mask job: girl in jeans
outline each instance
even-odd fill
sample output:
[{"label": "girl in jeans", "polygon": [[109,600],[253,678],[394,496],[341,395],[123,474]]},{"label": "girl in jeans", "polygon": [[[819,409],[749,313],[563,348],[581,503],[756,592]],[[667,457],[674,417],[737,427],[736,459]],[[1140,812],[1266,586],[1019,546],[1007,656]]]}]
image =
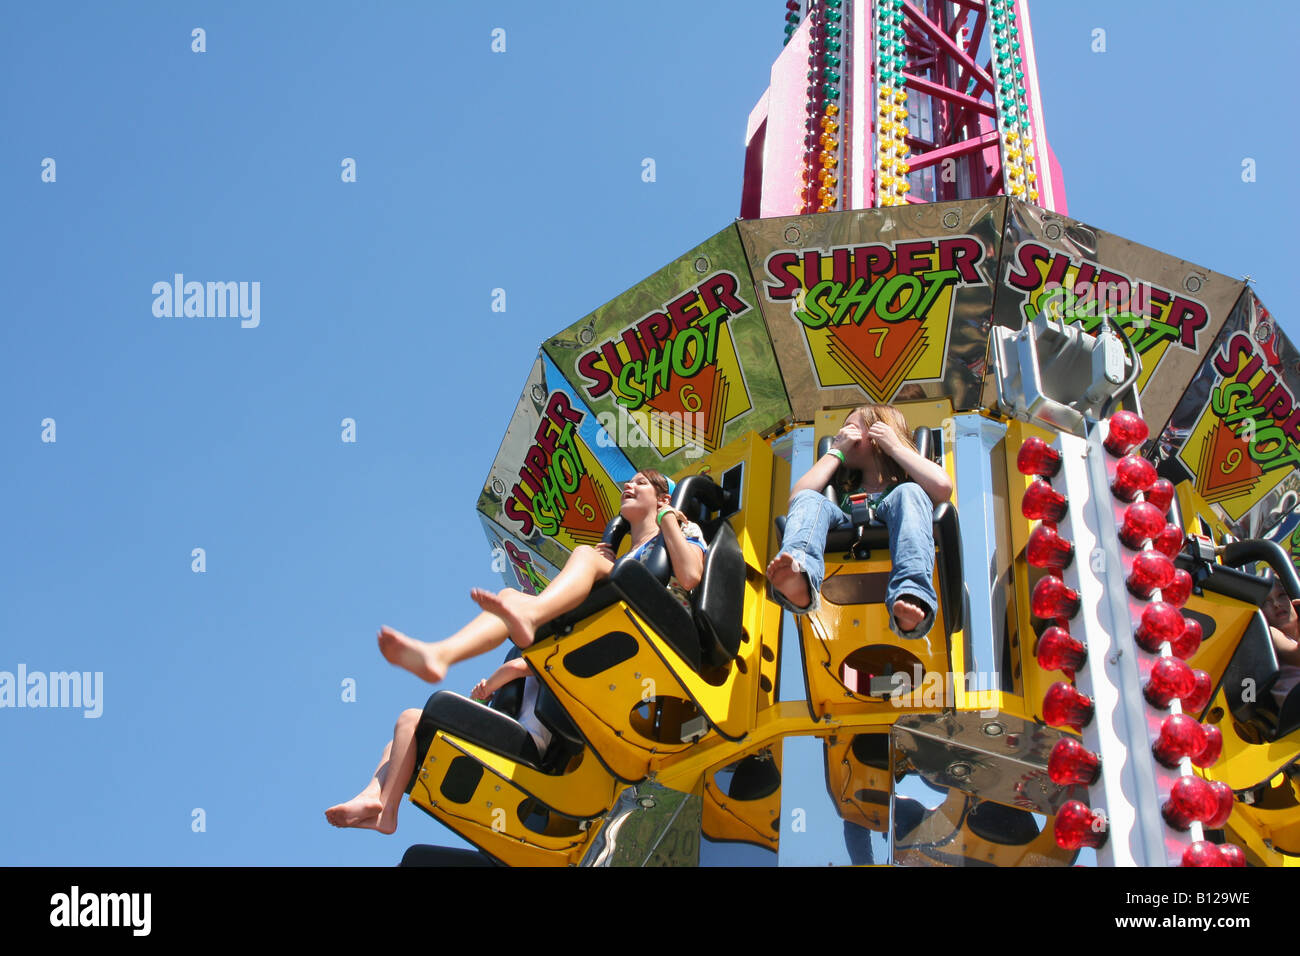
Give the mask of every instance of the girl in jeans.
[{"label": "girl in jeans", "polygon": [[[823,578],[825,541],[828,530],[852,527],[847,511],[849,494],[859,492],[871,495],[877,517],[887,526],[893,566],[885,592],[891,628],[903,638],[924,638],[934,623],[937,598],[932,585],[934,558],[932,522],[933,507],[951,498],[952,484],[943,468],[918,454],[903,414],[891,405],[865,405],[851,412],[828,450],[792,488],[782,550],[768,566],[767,575],[777,602],[798,615],[818,609]],[[827,499],[822,490],[834,480],[843,495],[839,506]]]}]

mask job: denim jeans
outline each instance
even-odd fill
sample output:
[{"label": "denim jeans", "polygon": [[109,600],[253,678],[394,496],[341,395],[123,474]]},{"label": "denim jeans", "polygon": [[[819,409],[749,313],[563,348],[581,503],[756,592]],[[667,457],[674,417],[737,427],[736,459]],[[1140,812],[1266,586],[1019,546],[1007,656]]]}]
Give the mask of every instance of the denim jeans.
[{"label": "denim jeans", "polygon": [[[897,486],[877,505],[876,515],[888,528],[892,568],[886,590],[886,606],[890,609],[899,597],[924,607],[928,613],[919,625],[909,632],[900,632],[891,613],[890,628],[902,637],[912,639],[924,637],[935,623],[937,600],[932,584],[934,568],[933,505],[928,495],[914,482],[906,482]],[[777,603],[797,614],[807,614],[820,606],[820,590],[825,573],[824,550],[828,531],[852,527],[849,516],[820,492],[806,490],[798,493],[790,505],[781,552],[791,554],[797,568],[805,573],[813,599],[807,608],[797,608],[773,589],[773,595]]]}]

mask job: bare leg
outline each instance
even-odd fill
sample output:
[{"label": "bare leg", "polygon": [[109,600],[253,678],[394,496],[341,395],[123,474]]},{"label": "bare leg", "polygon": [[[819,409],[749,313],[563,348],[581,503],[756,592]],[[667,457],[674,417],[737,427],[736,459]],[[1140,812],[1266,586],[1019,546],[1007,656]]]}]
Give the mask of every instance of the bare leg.
[{"label": "bare leg", "polygon": [[582,545],[573,552],[561,571],[539,595],[531,596],[509,587],[495,594],[481,589],[474,589],[470,595],[478,604],[505,624],[510,638],[521,648],[528,648],[533,642],[536,627],[578,606],[587,598],[595,584],[609,575],[613,564],[593,548]]},{"label": "bare leg", "polygon": [[417,640],[386,626],[378,632],[378,642],[381,653],[391,663],[402,668],[431,683],[441,682],[452,664],[475,656],[501,644],[509,636],[504,623],[494,615],[482,612],[454,635],[440,642],[425,642]]},{"label": "bare leg", "polygon": [[367,828],[390,834],[396,830],[397,814],[405,784],[413,771],[415,756],[414,733],[422,712],[416,709],[408,709],[400,715],[396,724],[392,741],[385,746],[380,762],[367,786],[356,796],[347,802],[331,807],[324,812],[328,821],[338,827]]}]

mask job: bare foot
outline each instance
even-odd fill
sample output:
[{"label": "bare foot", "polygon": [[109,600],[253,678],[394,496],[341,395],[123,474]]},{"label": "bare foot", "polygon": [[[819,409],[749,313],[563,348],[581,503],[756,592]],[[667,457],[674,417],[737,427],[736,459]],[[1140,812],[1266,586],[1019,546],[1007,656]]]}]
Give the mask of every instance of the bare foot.
[{"label": "bare foot", "polygon": [[349,801],[328,808],[325,812],[328,821],[336,827],[347,828],[377,828],[383,807],[382,803],[377,794],[377,787],[373,793],[372,788],[368,788]]},{"label": "bare foot", "polygon": [[437,683],[444,679],[448,665],[442,661],[434,645],[416,640],[392,628],[383,626],[378,633],[378,642],[380,651],[389,662],[406,670],[430,683]]},{"label": "bare foot", "polygon": [[527,596],[514,588],[505,588],[497,594],[483,589],[475,588],[471,590],[471,598],[481,607],[501,619],[507,626],[510,638],[521,650],[530,646],[534,640],[535,625],[526,613]]},{"label": "bare foot", "polygon": [[904,634],[916,628],[926,617],[926,612],[921,608],[903,599],[895,600],[892,610],[893,615],[899,629]]},{"label": "bare foot", "polygon": [[801,571],[795,569],[793,556],[789,553],[780,553],[767,567],[767,576],[774,590],[800,609],[806,609],[811,604],[811,595],[806,575]]}]

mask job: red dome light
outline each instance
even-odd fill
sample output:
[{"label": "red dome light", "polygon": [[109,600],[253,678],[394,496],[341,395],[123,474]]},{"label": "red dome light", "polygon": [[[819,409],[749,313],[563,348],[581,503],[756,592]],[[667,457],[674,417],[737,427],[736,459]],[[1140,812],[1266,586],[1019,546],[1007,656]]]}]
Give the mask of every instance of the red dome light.
[{"label": "red dome light", "polygon": [[1056,785],[1067,786],[1075,784],[1092,785],[1100,775],[1100,758],[1085,747],[1077,740],[1071,737],[1065,737],[1058,741],[1051,752],[1048,763],[1048,776]]},{"label": "red dome light", "polygon": [[1135,633],[1135,640],[1142,649],[1154,654],[1159,654],[1162,643],[1176,639],[1185,629],[1185,620],[1177,608],[1162,601],[1149,603],[1143,610],[1140,623]]},{"label": "red dome light", "polygon": [[1212,817],[1218,810],[1218,798],[1205,780],[1196,776],[1182,776],[1174,783],[1169,796],[1162,806],[1162,814],[1166,822],[1172,827],[1179,830],[1187,830],[1194,821],[1203,821]]},{"label": "red dome light", "polygon": [[1166,709],[1172,700],[1184,698],[1195,689],[1195,678],[1190,667],[1184,661],[1171,657],[1162,657],[1154,665],[1144,691],[1145,698],[1156,709]]},{"label": "red dome light", "polygon": [[1174,524],[1167,524],[1152,540],[1153,547],[1158,551],[1164,554],[1172,560],[1181,552],[1184,542],[1184,532]]},{"label": "red dome light", "polygon": [[1225,843],[1219,846],[1219,850],[1222,857],[1229,867],[1246,867],[1246,860],[1244,852],[1237,845]]},{"label": "red dome light", "polygon": [[1017,460],[1018,469],[1023,475],[1053,477],[1059,470],[1061,459],[1060,452],[1050,447],[1039,437],[1030,437],[1024,441],[1018,453]]},{"label": "red dome light", "polygon": [[1121,459],[1117,465],[1115,477],[1110,485],[1113,493],[1120,501],[1132,502],[1137,494],[1149,488],[1156,479],[1156,470],[1150,462],[1137,456],[1130,455]]},{"label": "red dome light", "polygon": [[1032,482],[1025,492],[1022,502],[1022,514],[1026,519],[1057,522],[1065,515],[1067,508],[1067,498],[1055,490],[1047,480],[1038,479]]},{"label": "red dome light", "polygon": [[1216,809],[1213,815],[1203,820],[1206,827],[1210,829],[1222,829],[1232,814],[1235,798],[1234,792],[1228,784],[1221,781],[1209,781],[1208,786],[1216,801]]},{"label": "red dome light", "polygon": [[1170,559],[1156,551],[1143,551],[1135,557],[1127,583],[1129,591],[1136,596],[1143,599],[1149,599],[1154,591],[1166,589],[1173,579],[1175,569]]},{"label": "red dome light", "polygon": [[1217,845],[1209,841],[1201,840],[1193,843],[1184,850],[1181,860],[1181,867],[1225,867],[1229,865]]},{"label": "red dome light", "polygon": [[1193,672],[1193,689],[1183,696],[1182,707],[1186,713],[1198,713],[1203,710],[1210,701],[1213,691],[1212,679],[1206,671],[1196,668]]},{"label": "red dome light", "polygon": [[1074,551],[1073,544],[1060,536],[1054,529],[1047,525],[1039,524],[1034,528],[1029,537],[1026,550],[1026,560],[1032,566],[1041,568],[1064,569],[1073,561]]},{"label": "red dome light", "polygon": [[1207,768],[1213,765],[1218,759],[1222,751],[1223,737],[1220,728],[1214,725],[1204,725],[1203,729],[1205,736],[1205,745],[1200,752],[1192,757],[1192,762],[1196,767]]},{"label": "red dome light", "polygon": [[1031,611],[1034,616],[1044,619],[1070,619],[1078,612],[1080,604],[1078,593],[1064,584],[1060,578],[1049,575],[1041,579],[1035,587],[1031,595]]},{"label": "red dome light", "polygon": [[1143,443],[1149,437],[1149,429],[1145,422],[1135,413],[1127,411],[1121,411],[1114,414],[1109,421],[1108,435],[1104,443],[1106,450],[1115,457],[1120,457]]},{"label": "red dome light", "polygon": [[1079,801],[1069,801],[1058,812],[1054,822],[1054,837],[1058,846],[1064,849],[1076,850],[1085,847],[1099,847],[1105,842],[1107,834],[1105,828],[1087,805]]},{"label": "red dome light", "polygon": [[[1141,549],[1144,542],[1153,538],[1162,531],[1166,523],[1163,515],[1155,506],[1145,502],[1134,502],[1126,507],[1118,535],[1122,543],[1129,548],[1136,551]],[[1171,559],[1174,555],[1168,555]]]},{"label": "red dome light", "polygon": [[1157,760],[1165,766],[1171,768],[1177,768],[1180,760],[1184,757],[1193,757],[1204,749],[1206,742],[1205,732],[1201,725],[1193,718],[1184,714],[1173,714],[1165,718],[1161,726],[1159,737],[1152,747],[1152,751]]},{"label": "red dome light", "polygon": [[1046,629],[1039,640],[1036,655],[1039,665],[1045,670],[1060,670],[1072,679],[1075,673],[1083,664],[1086,659],[1086,650],[1082,642],[1071,636],[1066,629],[1057,626],[1053,626]]},{"label": "red dome light", "polygon": [[1145,500],[1159,508],[1162,514],[1167,514],[1175,492],[1172,482],[1164,478],[1158,478],[1144,493]]},{"label": "red dome light", "polygon": [[1092,700],[1068,682],[1056,682],[1050,686],[1044,697],[1043,706],[1043,717],[1046,723],[1052,726],[1065,726],[1079,731],[1091,721],[1094,709]]},{"label": "red dome light", "polygon": [[1199,622],[1190,617],[1184,619],[1184,627],[1182,633],[1171,640],[1171,650],[1174,655],[1184,660],[1188,660],[1196,653],[1202,641],[1203,629]]},{"label": "red dome light", "polygon": [[1170,581],[1162,591],[1162,598],[1167,602],[1179,607],[1184,606],[1191,594],[1193,581],[1188,571],[1180,568],[1175,570]]}]

